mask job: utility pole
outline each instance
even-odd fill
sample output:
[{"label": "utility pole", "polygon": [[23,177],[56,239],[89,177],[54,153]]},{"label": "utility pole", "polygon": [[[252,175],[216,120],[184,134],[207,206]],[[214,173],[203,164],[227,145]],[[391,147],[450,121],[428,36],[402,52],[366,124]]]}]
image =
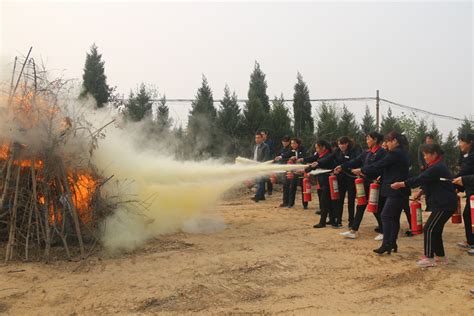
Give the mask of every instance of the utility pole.
[{"label": "utility pole", "polygon": [[379,109],[380,105],[379,90],[376,90],[376,127],[377,131],[380,131],[380,116]]}]

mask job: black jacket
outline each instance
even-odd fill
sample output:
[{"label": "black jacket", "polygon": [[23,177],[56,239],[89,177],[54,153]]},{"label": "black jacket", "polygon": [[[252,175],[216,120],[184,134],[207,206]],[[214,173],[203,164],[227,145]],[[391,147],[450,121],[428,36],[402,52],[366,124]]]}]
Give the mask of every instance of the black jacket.
[{"label": "black jacket", "polygon": [[421,187],[426,196],[427,209],[433,212],[440,211],[449,211],[453,212],[457,207],[457,195],[455,191],[455,186],[449,181],[441,181],[440,178],[450,179],[452,178],[452,174],[444,161],[441,161],[432,166],[428,166],[426,170],[416,177],[413,177],[405,180],[405,185],[410,188]]},{"label": "black jacket", "polygon": [[404,181],[409,177],[409,160],[408,153],[399,146],[392,151],[388,151],[386,155],[380,160],[372,164],[362,167],[362,172],[369,177],[374,177],[383,172],[381,188],[381,195],[385,197],[408,197],[410,194],[410,188],[405,188],[398,190],[391,189],[390,185],[395,182]]},{"label": "black jacket", "polygon": [[304,158],[305,152],[304,148],[301,145],[297,150],[293,150],[290,146],[290,150],[282,154],[282,159],[286,159],[287,160],[291,157],[295,156],[298,158],[296,159],[303,158]]},{"label": "black jacket", "polygon": [[280,152],[279,156],[283,157],[282,158],[279,162],[281,164],[286,164],[291,154],[291,146],[288,146],[281,149]]},{"label": "black jacket", "polygon": [[[338,166],[357,158],[358,154],[356,150],[352,148],[348,148],[347,152],[343,153],[339,148],[334,151],[336,165]],[[338,177],[338,181],[341,183],[350,184],[354,184],[354,178],[349,176],[345,173],[341,173],[336,177]],[[343,171],[347,172],[347,169]]]},{"label": "black jacket", "polygon": [[467,196],[473,195],[474,189],[474,174],[472,175],[470,175],[462,176],[463,186],[465,189]]},{"label": "black jacket", "polygon": [[[460,168],[459,172],[455,177],[465,176],[474,174],[474,147],[469,153],[462,155],[461,155],[459,163],[460,164]],[[466,191],[466,194],[471,195],[474,193],[474,190],[459,186],[455,186],[457,187],[459,191]]]},{"label": "black jacket", "polygon": [[[341,165],[344,171],[348,172],[352,169],[360,168],[368,166],[382,159],[386,155],[386,151],[380,146],[374,154],[369,150],[365,151],[360,154],[355,158]],[[382,172],[378,174],[366,175],[365,182],[366,190],[371,182],[375,180],[382,175]]]},{"label": "black jacket", "polygon": [[[311,163],[317,161],[318,163],[317,168],[313,168],[309,167],[304,171],[308,172],[314,170],[318,168],[327,169],[333,169],[337,166],[335,157],[335,153],[330,152],[321,157],[317,154],[307,158],[303,161],[306,163]],[[329,173],[323,173],[325,174],[320,174],[316,176],[321,189],[329,187]]]}]

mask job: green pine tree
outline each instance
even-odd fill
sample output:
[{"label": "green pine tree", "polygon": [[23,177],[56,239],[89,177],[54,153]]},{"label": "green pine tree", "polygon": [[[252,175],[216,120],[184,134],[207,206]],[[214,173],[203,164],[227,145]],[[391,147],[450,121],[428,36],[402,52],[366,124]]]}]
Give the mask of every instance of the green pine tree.
[{"label": "green pine tree", "polygon": [[189,113],[187,131],[187,139],[189,142],[189,148],[193,149],[193,154],[195,158],[205,158],[217,156],[217,147],[216,138],[217,134],[215,128],[217,112],[213,103],[213,95],[211,89],[208,84],[206,77],[203,74],[202,81],[202,85],[198,90],[195,99],[192,103],[192,107]]},{"label": "green pine tree", "polygon": [[458,143],[456,138],[453,132],[451,131],[450,131],[445,142],[443,142],[442,147],[442,148],[444,152],[444,159],[446,163],[453,173],[456,174],[457,172],[459,155],[460,153],[458,147]]},{"label": "green pine tree", "polygon": [[82,87],[82,91],[79,97],[83,97],[89,94],[95,98],[98,109],[102,107],[108,102],[112,89],[107,85],[107,78],[105,74],[104,65],[105,61],[102,61],[102,54],[99,54],[97,47],[94,43],[90,49],[86,56],[86,59],[84,69]]},{"label": "green pine tree", "polygon": [[434,121],[432,121],[431,124],[430,128],[428,132],[428,134],[430,134],[434,136],[434,139],[435,143],[442,144],[443,135],[441,133],[437,127]]},{"label": "green pine tree", "polygon": [[294,87],[293,105],[294,123],[294,135],[302,140],[304,145],[309,146],[313,142],[314,128],[314,120],[312,116],[312,106],[310,102],[309,90],[306,83],[303,80],[302,76],[298,71],[297,78],[297,82]]},{"label": "green pine tree", "polygon": [[337,129],[339,121],[339,115],[335,106],[325,103],[327,102],[323,102],[318,110],[318,118],[316,126],[316,135],[318,140],[336,141],[338,134]]},{"label": "green pine tree", "polygon": [[398,122],[398,118],[394,116],[393,115],[391,108],[389,108],[387,114],[387,116],[382,116],[382,118],[380,132],[384,135],[392,131],[402,132],[402,130]]},{"label": "green pine tree", "polygon": [[357,141],[358,144],[365,148],[366,146],[365,137],[370,133],[376,131],[376,124],[375,119],[371,114],[368,106],[366,106],[365,111],[365,113],[362,119],[362,122],[360,126],[360,135]]},{"label": "green pine tree", "polygon": [[262,129],[265,128],[268,123],[268,114],[270,110],[269,99],[266,93],[267,85],[265,78],[265,74],[261,71],[260,66],[257,61],[255,63],[254,69],[250,77],[248,96],[248,100],[245,105],[243,110],[244,118],[244,125],[247,132],[247,137],[253,141],[252,135]]},{"label": "green pine tree", "polygon": [[137,122],[142,120],[146,116],[151,114],[152,107],[154,98],[157,94],[157,90],[152,87],[147,87],[143,82],[134,94],[131,90],[129,96],[128,101],[125,105],[127,110],[126,113],[126,117],[132,121]]},{"label": "green pine tree", "polygon": [[227,157],[234,158],[239,154],[243,135],[242,123],[243,119],[235,92],[231,94],[229,87],[226,85],[224,89],[224,96],[221,102],[220,107],[217,113],[217,118],[216,123],[219,133],[219,138],[223,140],[221,143],[223,154]]},{"label": "green pine tree", "polygon": [[474,133],[474,124],[467,118],[466,117],[463,121],[462,125],[458,128],[458,136],[460,136],[462,134],[470,133]]},{"label": "green pine tree", "polygon": [[157,108],[156,109],[156,124],[158,128],[158,133],[161,134],[168,134],[170,131],[171,126],[173,122],[169,115],[169,109],[167,105],[166,104],[166,96],[164,95],[160,100]]},{"label": "green pine tree", "polygon": [[274,142],[277,147],[278,147],[280,140],[286,135],[290,136],[292,134],[291,123],[291,119],[289,115],[289,111],[285,104],[283,95],[281,95],[280,98],[275,97],[272,103],[272,106],[270,114],[270,120],[271,124],[270,129],[271,134],[270,135]]},{"label": "green pine tree", "polygon": [[359,139],[360,132],[359,128],[359,124],[357,122],[354,114],[348,110],[348,109],[345,104],[343,107],[341,116],[338,125],[338,137],[345,136],[347,136],[355,141]]}]

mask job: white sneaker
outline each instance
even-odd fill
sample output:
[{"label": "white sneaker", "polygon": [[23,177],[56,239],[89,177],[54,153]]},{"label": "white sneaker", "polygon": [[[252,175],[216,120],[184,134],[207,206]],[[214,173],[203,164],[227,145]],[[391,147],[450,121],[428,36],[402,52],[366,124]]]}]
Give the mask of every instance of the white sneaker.
[{"label": "white sneaker", "polygon": [[378,234],[374,239],[375,241],[379,241],[383,240],[383,234]]},{"label": "white sneaker", "polygon": [[350,233],[344,236],[345,238],[356,239],[356,234],[351,232],[348,232]]},{"label": "white sneaker", "polygon": [[346,236],[352,233],[350,232],[352,231],[348,231],[340,233],[341,236]]}]

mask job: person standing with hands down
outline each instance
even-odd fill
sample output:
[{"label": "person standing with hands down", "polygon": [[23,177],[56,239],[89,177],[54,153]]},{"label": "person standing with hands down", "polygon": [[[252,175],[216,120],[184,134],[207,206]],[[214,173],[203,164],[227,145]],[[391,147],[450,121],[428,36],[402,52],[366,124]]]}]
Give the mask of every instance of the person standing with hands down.
[{"label": "person standing with hands down", "polygon": [[415,199],[419,200],[423,193],[426,197],[427,206],[431,213],[424,227],[424,256],[416,264],[421,267],[433,267],[440,263],[447,263],[443,244],[442,235],[444,226],[457,208],[457,196],[454,185],[450,182],[443,179],[452,179],[452,174],[443,160],[443,152],[441,148],[438,144],[425,144],[420,147],[423,154],[426,167],[422,173],[416,177],[410,178],[404,181],[391,184],[391,188],[396,190],[408,187],[411,188],[421,187],[421,191],[416,195]]},{"label": "person standing with hands down", "polygon": [[[263,141],[261,133],[256,133],[255,138],[255,144],[253,151],[253,161],[264,162],[270,159],[270,154],[269,147]],[[258,202],[261,200],[265,200],[265,178],[260,178],[257,180],[258,184],[258,188],[256,194],[252,199],[253,201]]]},{"label": "person standing with hands down", "polygon": [[381,194],[386,200],[381,216],[383,225],[383,240],[382,244],[378,249],[374,249],[374,252],[381,255],[385,253],[390,254],[392,250],[397,253],[398,247],[396,243],[400,227],[400,217],[404,203],[408,200],[410,193],[409,188],[402,188],[398,190],[392,189],[390,185],[395,182],[405,181],[409,175],[409,171],[408,142],[406,137],[393,130],[385,136],[388,151],[384,158],[370,165],[362,167],[361,169],[353,169],[352,172],[359,176],[368,175],[366,176],[373,177],[383,172],[381,188]]}]

